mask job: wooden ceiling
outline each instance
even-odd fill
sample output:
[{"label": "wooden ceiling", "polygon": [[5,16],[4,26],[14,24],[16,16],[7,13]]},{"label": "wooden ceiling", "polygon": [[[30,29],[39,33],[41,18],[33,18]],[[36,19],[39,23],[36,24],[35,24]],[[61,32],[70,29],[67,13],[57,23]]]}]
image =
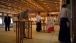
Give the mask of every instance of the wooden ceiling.
[{"label": "wooden ceiling", "polygon": [[59,12],[60,11],[61,1],[59,0],[0,0],[0,12],[10,13],[15,14],[13,13],[18,13],[25,10],[27,8],[31,9],[30,10],[30,12],[39,12],[37,11],[44,12]]}]

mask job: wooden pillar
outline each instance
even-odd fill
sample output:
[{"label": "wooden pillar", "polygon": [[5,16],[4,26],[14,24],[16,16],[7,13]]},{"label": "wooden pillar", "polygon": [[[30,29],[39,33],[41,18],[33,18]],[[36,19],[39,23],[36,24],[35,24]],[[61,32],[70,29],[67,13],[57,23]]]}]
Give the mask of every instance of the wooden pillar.
[{"label": "wooden pillar", "polygon": [[25,20],[26,30],[26,34],[28,39],[32,39],[32,21],[28,21],[30,20],[26,21]]},{"label": "wooden pillar", "polygon": [[45,29],[46,23],[45,25],[45,20],[42,20],[43,24],[42,22],[43,30],[43,32],[46,32],[46,27]]},{"label": "wooden pillar", "polygon": [[72,24],[73,32],[74,36],[73,43],[76,43],[76,0],[72,0],[72,20],[73,26]]},{"label": "wooden pillar", "polygon": [[23,43],[23,22],[26,22],[24,21],[16,21],[16,43]]},{"label": "wooden pillar", "polygon": [[[67,7],[71,12],[72,13],[72,0],[68,0],[66,1]],[[70,22],[70,32],[71,40],[73,36],[72,31],[72,20]],[[72,17],[73,13],[71,16],[71,19]]]}]

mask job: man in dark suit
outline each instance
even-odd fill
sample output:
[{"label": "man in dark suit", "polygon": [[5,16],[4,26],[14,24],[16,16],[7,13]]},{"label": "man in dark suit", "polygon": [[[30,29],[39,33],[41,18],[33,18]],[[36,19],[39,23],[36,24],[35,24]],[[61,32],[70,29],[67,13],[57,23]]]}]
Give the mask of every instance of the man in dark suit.
[{"label": "man in dark suit", "polygon": [[10,15],[9,17],[7,13],[7,17],[6,15],[4,19],[5,27],[5,31],[7,31],[7,28],[9,32],[10,30],[10,26],[11,20]]}]

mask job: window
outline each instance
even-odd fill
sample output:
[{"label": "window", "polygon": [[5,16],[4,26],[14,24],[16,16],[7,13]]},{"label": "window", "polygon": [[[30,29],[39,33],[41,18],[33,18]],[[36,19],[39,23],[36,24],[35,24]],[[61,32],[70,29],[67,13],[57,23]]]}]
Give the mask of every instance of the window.
[{"label": "window", "polygon": [[0,17],[2,14],[3,13],[0,13]]},{"label": "window", "polygon": [[10,16],[12,16],[12,14],[7,15]]},{"label": "window", "polygon": [[7,14],[4,14],[5,17]]},{"label": "window", "polygon": [[2,24],[2,13],[0,13],[0,24]]},{"label": "window", "polygon": [[11,19],[11,23],[13,23],[12,17]]},{"label": "window", "polygon": [[0,24],[2,24],[2,17],[0,17]]}]

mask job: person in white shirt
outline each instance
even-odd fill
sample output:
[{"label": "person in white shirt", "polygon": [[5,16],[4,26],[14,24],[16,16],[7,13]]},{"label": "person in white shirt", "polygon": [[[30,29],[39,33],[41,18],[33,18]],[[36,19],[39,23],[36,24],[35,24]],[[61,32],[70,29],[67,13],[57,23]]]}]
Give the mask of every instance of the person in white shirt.
[{"label": "person in white shirt", "polygon": [[58,16],[59,25],[60,27],[58,39],[61,43],[70,43],[71,42],[70,37],[70,26],[71,14],[70,10],[68,9],[66,4],[63,4],[62,6],[62,10],[61,10],[59,15]]},{"label": "person in white shirt", "polygon": [[36,31],[39,32],[41,31],[41,19],[40,12],[38,12],[38,15],[36,17],[36,23],[37,27],[36,25]]},{"label": "person in white shirt", "polygon": [[14,21],[18,21],[18,19],[16,15],[14,13],[13,20],[13,28],[15,32],[16,30],[16,22]]}]

